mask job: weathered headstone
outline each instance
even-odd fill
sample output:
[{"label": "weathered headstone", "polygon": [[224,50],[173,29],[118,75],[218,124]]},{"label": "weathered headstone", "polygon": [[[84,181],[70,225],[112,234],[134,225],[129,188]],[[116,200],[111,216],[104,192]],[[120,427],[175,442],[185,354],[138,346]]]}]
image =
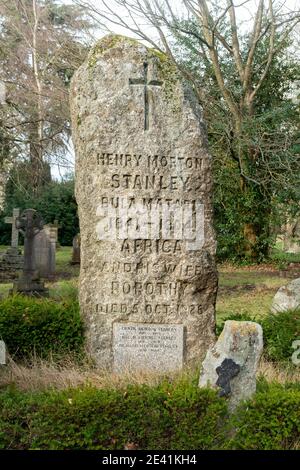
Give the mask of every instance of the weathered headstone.
[{"label": "weathered headstone", "polygon": [[1,257],[0,262],[0,281],[6,281],[14,279],[18,276],[18,271],[22,270],[23,264],[23,257],[20,250],[18,246],[18,238],[19,232],[16,226],[16,221],[20,214],[20,209],[14,208],[12,217],[7,217],[4,219],[6,224],[12,224],[11,245]]},{"label": "weathered headstone", "polygon": [[6,346],[4,341],[0,340],[0,365],[5,365],[6,363]]},{"label": "weathered headstone", "polygon": [[263,333],[260,325],[252,322],[226,321],[222,332],[215,345],[208,350],[206,357],[203,363],[203,369],[200,376],[199,385],[201,387],[211,386],[219,390],[219,396],[229,397],[229,409],[232,410],[243,400],[249,399],[256,392],[256,374],[258,365],[263,349]]},{"label": "weathered headstone", "polygon": [[56,269],[56,254],[58,239],[58,228],[59,227],[54,224],[50,224],[46,226],[45,227],[46,231],[48,234],[49,239],[50,243],[50,256],[49,254],[50,261],[49,265],[50,269],[50,276],[53,277],[55,273]]},{"label": "weathered headstone", "polygon": [[80,263],[80,247],[81,243],[80,234],[78,234],[73,238],[73,242],[72,257],[71,264],[75,265],[79,265]]},{"label": "weathered headstone", "polygon": [[288,283],[290,284],[283,286],[279,289],[275,295],[272,303],[271,310],[273,313],[286,311],[291,310],[300,309],[300,277]]},{"label": "weathered headstone", "polygon": [[56,228],[49,225],[45,225],[43,230],[40,231],[34,238],[34,253],[36,268],[39,272],[40,278],[51,279],[55,276],[56,258],[56,245],[57,233]]},{"label": "weathered headstone", "polygon": [[44,286],[40,279],[39,273],[36,267],[34,252],[34,239],[40,232],[43,228],[43,222],[39,213],[32,209],[26,209],[18,218],[16,222],[16,226],[24,236],[24,268],[21,276],[14,284],[12,292],[21,293],[28,296],[48,296],[48,291]]},{"label": "weathered headstone", "polygon": [[[72,83],[71,102],[74,144],[76,149],[76,196],[79,208],[81,242],[80,306],[86,323],[89,350],[99,366],[113,366],[117,371],[140,367],[138,356],[144,369],[157,369],[155,361],[161,371],[179,369],[184,361],[189,363],[200,359],[215,339],[215,303],[217,287],[217,278],[215,262],[215,240],[212,225],[212,188],[211,163],[201,109],[188,86],[182,83],[174,67],[165,56],[133,40],[118,36],[107,36],[94,47],[85,63],[76,74]],[[148,329],[148,335],[141,334]]]},{"label": "weathered headstone", "polygon": [[61,248],[61,246],[58,239],[58,231],[61,227],[61,226],[56,218],[51,226],[53,229],[53,239],[54,237],[54,228],[55,230],[56,243],[55,241],[56,248],[56,252],[57,251]]}]

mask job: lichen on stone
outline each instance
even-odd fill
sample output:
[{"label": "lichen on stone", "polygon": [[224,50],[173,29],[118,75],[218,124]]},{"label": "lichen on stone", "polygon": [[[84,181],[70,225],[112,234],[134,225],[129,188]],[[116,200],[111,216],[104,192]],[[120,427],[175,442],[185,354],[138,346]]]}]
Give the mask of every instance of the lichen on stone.
[{"label": "lichen on stone", "polygon": [[123,42],[129,42],[133,44],[139,44],[137,40],[125,36],[114,34],[109,34],[100,40],[94,45],[89,54],[88,59],[88,64],[89,68],[93,68],[96,64],[99,57],[100,56],[110,49],[114,48],[118,43]]},{"label": "lichen on stone", "polygon": [[181,103],[179,95],[176,92],[178,81],[180,78],[178,70],[176,66],[165,53],[164,53],[153,48],[148,50],[148,57],[150,58],[157,59],[157,66],[160,73],[161,78],[164,82],[164,86],[165,94],[167,101],[172,103],[172,108],[173,112],[179,112],[181,109]]},{"label": "lichen on stone", "polygon": [[77,118],[77,127],[79,127],[81,125],[82,121],[81,116],[78,115]]}]

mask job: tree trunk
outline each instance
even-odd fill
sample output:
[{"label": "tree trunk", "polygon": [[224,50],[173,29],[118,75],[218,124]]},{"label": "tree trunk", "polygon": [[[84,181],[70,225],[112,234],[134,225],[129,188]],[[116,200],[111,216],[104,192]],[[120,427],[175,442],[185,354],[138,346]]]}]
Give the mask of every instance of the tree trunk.
[{"label": "tree trunk", "polygon": [[29,168],[30,174],[31,187],[34,194],[38,193],[40,189],[42,189],[44,185],[51,181],[51,176],[50,165],[44,161],[43,156],[43,148],[40,142],[39,137],[39,132],[38,125],[34,122],[30,125],[29,138],[29,144],[30,164]]},{"label": "tree trunk", "polygon": [[39,15],[38,6],[36,0],[32,0],[32,8],[34,20],[32,39],[32,63],[33,71],[36,87],[36,97],[37,97],[35,114],[36,119],[31,126],[29,138],[30,144],[30,158],[32,173],[32,183],[34,192],[38,192],[38,189],[43,185],[44,173],[44,169],[45,165],[43,161],[43,139],[44,129],[43,114],[42,91],[42,82],[40,78],[40,75],[38,59],[38,41]]},{"label": "tree trunk", "polygon": [[[243,199],[244,210],[240,211],[243,218],[242,231],[243,242],[242,251],[243,255],[251,261],[256,262],[268,256],[270,240],[269,242],[270,229],[269,224],[271,211],[270,202],[267,198],[266,195],[261,192],[255,183],[246,182],[244,178],[242,178],[241,187]],[[251,201],[250,209],[249,206],[249,201]]]}]

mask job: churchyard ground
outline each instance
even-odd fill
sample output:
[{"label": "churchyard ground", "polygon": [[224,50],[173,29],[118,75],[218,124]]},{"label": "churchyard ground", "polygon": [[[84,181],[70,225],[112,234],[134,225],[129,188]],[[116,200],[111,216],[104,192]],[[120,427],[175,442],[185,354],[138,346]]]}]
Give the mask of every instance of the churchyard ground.
[{"label": "churchyard ground", "polygon": [[[10,360],[0,377],[1,399],[4,416],[0,431],[0,444],[3,448],[86,449],[102,448],[109,449],[139,448],[176,449],[194,448],[199,449],[225,448],[240,449],[299,449],[299,432],[294,425],[298,412],[300,372],[298,367],[262,358],[258,374],[258,392],[250,404],[243,405],[239,414],[234,414],[228,422],[224,402],[197,388],[199,368],[185,371],[177,375],[157,376],[150,374],[117,374],[99,372],[89,359],[68,354],[59,358],[52,354],[45,359],[35,355],[23,360]],[[260,322],[268,316],[273,296],[279,287],[300,275],[299,255],[286,255],[279,248],[273,256],[273,261],[267,264],[242,266],[227,263],[219,265],[219,288],[217,302],[217,324],[220,331],[224,319],[231,315],[242,314],[253,316]],[[62,246],[57,252],[56,278],[51,282],[47,282],[51,298],[58,305],[68,305],[69,300],[76,303],[79,268],[70,264],[72,248]],[[165,423],[167,438],[156,435],[151,407],[156,407],[158,414],[162,413],[160,399],[170,400],[169,414]],[[90,424],[86,420],[86,413],[94,415],[95,406],[100,406],[105,410],[107,423],[115,429],[115,438],[103,425],[103,420],[95,416]],[[4,298],[8,294],[11,284],[0,284],[0,293]],[[19,431],[22,418],[34,432]],[[233,427],[239,431],[228,439],[228,429]],[[71,421],[78,431],[66,432]],[[193,430],[190,423],[195,423],[195,408],[199,424]],[[116,426],[115,413],[119,414],[121,426]],[[274,421],[271,427],[269,413],[271,408]],[[182,429],[182,418],[187,424],[187,430]],[[90,434],[94,435],[94,441],[85,438]],[[178,430],[175,425],[177,421],[181,423]],[[150,417],[151,429],[148,420],[144,416]],[[137,436],[133,429],[138,429]],[[53,414],[54,407],[58,411]]]}]

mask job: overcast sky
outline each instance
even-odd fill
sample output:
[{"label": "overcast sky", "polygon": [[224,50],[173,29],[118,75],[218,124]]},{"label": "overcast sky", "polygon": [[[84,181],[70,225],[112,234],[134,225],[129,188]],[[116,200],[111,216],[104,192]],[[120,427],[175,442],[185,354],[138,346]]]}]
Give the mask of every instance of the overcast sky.
[{"label": "overcast sky", "polygon": [[[245,4],[245,0],[235,0],[234,5],[242,5],[236,9],[238,21],[244,31],[250,28],[252,24],[253,16],[255,14],[259,0],[250,0]],[[282,0],[281,3],[287,11],[300,11],[300,0]],[[52,165],[52,176],[60,179],[65,173],[69,173],[70,169],[59,168],[57,165]],[[180,16],[185,11],[182,7],[182,0],[171,0],[172,7],[177,11]],[[110,25],[110,29],[117,34],[132,35],[123,28],[116,25]],[[115,5],[113,0],[107,0],[111,8],[114,4],[116,13],[122,16],[126,14],[123,9]],[[100,28],[95,31],[95,40],[99,39],[108,33],[100,29]],[[74,153],[72,143],[70,143],[70,153],[68,158],[72,167],[74,160]],[[101,4],[101,0],[89,0],[99,9]],[[142,26],[146,28],[151,35],[155,35],[155,31],[148,28],[146,24]],[[69,4],[73,3],[72,0],[62,0],[64,3]],[[219,4],[223,4],[221,0]]]},{"label": "overcast sky", "polygon": [[[234,4],[236,7],[236,13],[238,21],[244,27],[250,27],[258,6],[259,0],[234,0]],[[280,5],[288,12],[300,10],[300,0],[277,0],[277,4]],[[179,17],[187,13],[183,4],[182,0],[171,0],[170,4]],[[111,8],[113,8],[115,12],[121,16],[126,16],[126,10],[115,4],[114,0],[108,0],[107,2]],[[112,25],[111,28],[117,34],[128,34],[126,30],[116,25]],[[86,0],[99,9],[101,4],[101,0]],[[220,13],[227,5],[226,0],[218,0],[218,5],[220,5]],[[103,32],[99,30],[99,37],[103,36]],[[268,5],[268,0],[266,0],[264,4]],[[208,1],[208,5],[212,2]],[[147,26],[145,23],[143,26]],[[154,30],[152,34],[155,34]],[[212,3],[216,3],[216,1]]]}]

